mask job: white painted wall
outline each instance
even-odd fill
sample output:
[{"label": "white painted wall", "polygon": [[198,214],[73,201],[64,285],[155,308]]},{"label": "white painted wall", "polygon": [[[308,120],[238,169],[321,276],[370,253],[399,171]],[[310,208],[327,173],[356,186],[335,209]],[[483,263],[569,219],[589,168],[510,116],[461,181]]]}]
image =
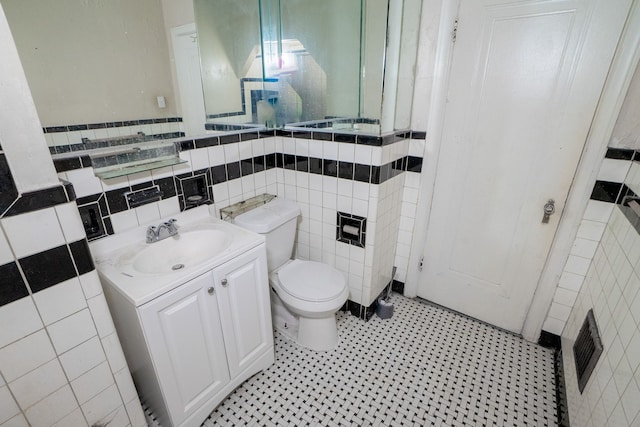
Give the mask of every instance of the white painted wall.
[{"label": "white painted wall", "polygon": [[622,148],[640,150],[640,120],[637,119],[640,115],[640,67],[637,67],[633,77],[619,116],[613,131],[613,134],[609,142],[609,147],[618,148]]},{"label": "white painted wall", "polygon": [[[54,2],[26,2],[18,0],[2,0],[43,126],[117,121],[144,118],[171,117],[177,115],[169,64],[169,55],[160,0],[119,0],[100,2],[77,0],[62,0]],[[167,108],[159,109],[155,98],[160,95],[165,96]]]},{"label": "white painted wall", "polygon": [[14,42],[1,7],[0,8],[0,65],[0,100],[0,143],[6,155],[17,188],[20,193],[55,186],[59,184],[44,136],[41,130],[38,116]]}]

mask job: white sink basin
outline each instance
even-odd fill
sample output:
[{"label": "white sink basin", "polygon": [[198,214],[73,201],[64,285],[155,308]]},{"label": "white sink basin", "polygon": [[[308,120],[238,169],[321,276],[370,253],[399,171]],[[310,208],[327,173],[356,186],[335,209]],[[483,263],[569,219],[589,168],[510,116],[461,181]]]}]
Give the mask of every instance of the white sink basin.
[{"label": "white sink basin", "polygon": [[150,244],[145,243],[147,225],[142,226],[91,242],[90,246],[101,280],[107,281],[125,297],[138,307],[186,282],[210,271],[216,267],[263,243],[264,237],[215,218],[210,215],[208,206],[202,206],[171,216],[177,220],[178,235]]},{"label": "white sink basin", "polygon": [[202,229],[184,232],[157,242],[149,244],[137,254],[133,258],[130,263],[133,270],[147,274],[157,274],[170,272],[197,265],[214,257],[226,249],[231,244],[231,236],[226,231],[215,229]]}]

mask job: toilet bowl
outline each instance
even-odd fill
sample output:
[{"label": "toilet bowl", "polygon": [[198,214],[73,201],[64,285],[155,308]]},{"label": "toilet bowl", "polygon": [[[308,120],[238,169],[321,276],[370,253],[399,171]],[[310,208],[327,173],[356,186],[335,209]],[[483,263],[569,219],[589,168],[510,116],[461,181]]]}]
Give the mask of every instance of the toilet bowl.
[{"label": "toilet bowl", "polygon": [[349,292],[343,273],[325,263],[295,259],[291,259],[295,237],[297,218],[300,211],[295,203],[284,199],[277,199],[236,217],[234,221],[237,225],[265,235],[270,284],[273,292],[272,310],[273,322],[276,328],[302,346],[313,350],[324,351],[335,348],[339,342],[335,314],[346,302]]},{"label": "toilet bowl", "polygon": [[[300,345],[314,350],[323,351],[329,350],[338,346],[338,337],[335,314],[344,304],[348,297],[348,288],[342,275],[339,271],[326,264],[311,261],[291,260],[271,274],[269,280],[272,288],[277,296],[284,305],[298,320],[296,340]],[[280,326],[279,322],[274,322],[276,327]]]}]

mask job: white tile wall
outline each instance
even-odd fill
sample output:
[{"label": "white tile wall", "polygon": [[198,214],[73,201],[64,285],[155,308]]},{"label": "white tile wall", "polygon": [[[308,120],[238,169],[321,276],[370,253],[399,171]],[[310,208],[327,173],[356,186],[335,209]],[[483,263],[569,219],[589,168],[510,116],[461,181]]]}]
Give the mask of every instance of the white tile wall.
[{"label": "white tile wall", "polygon": [[[583,426],[640,426],[640,316],[640,273],[640,252],[625,250],[625,247],[640,247],[640,236],[616,206],[613,212],[578,295],[562,334],[563,356],[571,425]],[[572,350],[572,346],[588,310],[593,308],[605,349],[582,395],[578,390]]]},{"label": "white tile wall", "polygon": [[82,225],[82,221],[76,204],[77,203],[73,202],[56,206],[55,209],[58,219],[60,222],[65,239],[68,244],[85,238],[86,234]]},{"label": "white tile wall", "polygon": [[105,362],[92,369],[82,376],[71,382],[71,386],[80,404],[83,404],[113,384],[114,384],[114,378],[107,362]]},{"label": "white tile wall", "polygon": [[10,245],[16,257],[21,258],[41,252],[65,244],[65,239],[54,207],[40,210],[27,213],[26,214],[3,218],[0,222],[7,236]]},{"label": "white tile wall", "polygon": [[[400,215],[399,230],[397,242],[395,261],[395,265],[397,269],[395,280],[405,283],[408,269],[409,257],[417,211],[418,193],[420,182],[420,174],[412,172],[407,172],[405,178],[405,182],[402,200],[402,205]],[[423,140],[411,140],[409,151],[411,156],[411,145],[421,145],[413,143],[416,141],[425,141]],[[424,148],[423,143],[420,147]]]},{"label": "white tile wall", "polygon": [[76,400],[69,385],[65,385],[37,403],[29,408],[24,412],[30,424],[34,427],[41,427],[49,426],[53,423],[60,420],[78,408]]},{"label": "white tile wall", "polygon": [[76,196],[79,198],[98,193],[102,190],[102,181],[94,175],[92,168],[83,168],[81,169],[72,170],[66,172],[66,179],[73,183]]},{"label": "white tile wall", "polygon": [[57,357],[8,384],[13,395],[20,407],[25,410],[48,396],[68,383],[59,362]]},{"label": "white tile wall", "polygon": [[[266,192],[294,200],[299,204],[302,214],[299,222],[296,255],[301,258],[322,261],[337,267],[345,274],[351,289],[350,299],[359,302],[366,300],[369,304],[382,287],[388,283],[394,262],[395,244],[403,205],[400,197],[404,190],[404,174],[379,186],[281,169],[273,169],[236,180],[214,185],[213,190],[215,203],[212,207],[213,212],[238,201]],[[296,140],[290,138],[275,137],[254,141],[213,147],[185,152],[192,166],[188,169],[198,169],[222,164],[253,156],[278,152],[346,161],[380,165],[407,155],[410,145],[409,141],[382,147],[372,147],[337,143],[332,141]],[[366,217],[371,225],[368,232],[369,262],[365,263],[366,250],[350,252],[340,248],[346,245],[335,242],[336,215],[338,210]],[[116,233],[159,218],[164,218],[178,210],[177,199],[112,215],[112,223]],[[405,207],[404,223],[414,219],[418,180],[414,178],[411,182],[413,187],[407,193],[407,199],[411,205]],[[376,222],[382,222],[385,237],[377,240],[387,243],[374,249]],[[408,231],[403,234],[402,258],[407,259],[410,239]],[[378,187],[385,188],[384,193],[380,193]],[[373,264],[378,269],[372,272]]]},{"label": "white tile wall", "polygon": [[624,182],[627,176],[630,166],[632,162],[625,160],[614,159],[608,158],[604,158],[599,171],[597,179],[602,181],[617,182]]},{"label": "white tile wall", "polygon": [[593,200],[589,200],[568,259],[558,284],[551,307],[542,328],[546,331],[557,335],[561,335],[571,310],[583,283],[607,224],[615,207],[615,204]]},{"label": "white tile wall", "polygon": [[70,380],[74,380],[80,376],[101,363],[106,360],[106,356],[101,344],[99,337],[95,336],[70,350],[60,356],[60,360],[66,374]]},{"label": "white tile wall", "polygon": [[0,307],[0,324],[3,326],[0,329],[0,349],[7,345],[41,329],[44,326],[41,319],[31,298],[23,298]]},{"label": "white tile wall", "polygon": [[49,325],[68,316],[81,310],[87,306],[87,304],[78,278],[75,277],[55,286],[50,287],[39,292],[33,295],[34,300],[45,325]]},{"label": "white tile wall", "polygon": [[57,354],[61,354],[87,340],[96,334],[96,330],[88,309],[84,309],[53,324],[48,327],[48,332]]},{"label": "white tile wall", "polygon": [[[133,422],[142,427],[135,409],[142,410],[108,312],[97,273],[93,271],[80,277],[71,279],[0,307],[0,426],[86,426],[119,409],[119,421],[112,425],[126,426]],[[0,251],[3,261],[14,261],[14,256],[25,256],[84,238],[84,232],[75,202],[4,219],[0,223]],[[95,401],[90,413],[82,406],[110,387],[116,390],[109,400]],[[125,404],[133,415],[129,417]],[[117,384],[114,372],[119,376]],[[117,405],[113,403],[117,395]]]},{"label": "white tile wall", "polygon": [[[273,169],[247,177],[213,186],[214,200],[212,211],[217,213],[220,208],[263,192],[267,192],[297,201],[301,210],[295,254],[301,258],[325,262],[341,270],[348,282],[351,300],[368,306],[390,281],[392,268],[396,263],[400,264],[398,280],[404,280],[417,201],[418,174],[404,173],[380,185],[376,185],[279,169]],[[85,302],[80,302],[77,282],[70,286],[78,303],[66,312],[50,308],[45,316],[51,338],[49,346],[55,348],[61,368],[70,382],[44,399],[42,405],[56,399],[62,400],[71,393],[80,405],[60,406],[59,417],[60,425],[82,419],[87,423],[109,419],[115,424],[145,426],[145,420],[116,334],[107,310],[96,273],[92,272],[80,277],[79,283]],[[288,138],[274,137],[243,144],[231,144],[186,152],[194,169],[221,164],[251,156],[281,152],[380,165],[407,155],[410,148],[417,152],[424,141],[416,143],[404,142],[386,147],[370,147],[324,141],[304,140],[299,144]],[[177,198],[167,200],[110,216],[116,233],[139,225],[168,217],[179,210]],[[338,209],[368,218],[366,250],[335,241],[336,216]],[[151,176],[122,178],[101,183],[101,190],[91,187],[91,194],[117,188],[137,182],[184,172],[192,166],[181,166],[154,171]],[[38,422],[38,411],[24,413]],[[35,332],[42,327],[41,323],[30,328]],[[75,184],[76,177],[65,175]],[[2,331],[0,331],[0,348],[2,343]],[[27,334],[21,331],[19,338]]]},{"label": "white tile wall", "polygon": [[2,386],[0,389],[0,425],[4,425],[4,423],[20,413],[20,410],[14,399],[11,394],[7,386]]},{"label": "white tile wall", "polygon": [[10,382],[55,358],[56,356],[47,334],[43,329],[33,334],[29,335],[14,343],[0,349],[0,372],[5,380]]},{"label": "white tile wall", "polygon": [[98,422],[103,421],[108,421],[109,417],[108,416],[118,409],[123,404],[116,385],[114,384],[102,391],[86,402],[81,405],[82,410],[89,424],[93,425]]}]

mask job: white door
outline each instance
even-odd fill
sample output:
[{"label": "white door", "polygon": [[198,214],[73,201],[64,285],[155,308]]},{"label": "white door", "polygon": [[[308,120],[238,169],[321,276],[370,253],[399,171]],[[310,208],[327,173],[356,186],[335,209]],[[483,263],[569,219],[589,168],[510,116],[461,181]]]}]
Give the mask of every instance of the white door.
[{"label": "white door", "polygon": [[218,306],[212,274],[209,272],[146,304],[140,309],[143,326],[148,345],[167,406],[174,424],[178,425],[194,412],[220,392],[229,379],[223,334],[219,318]]},{"label": "white door", "polygon": [[206,119],[203,90],[200,67],[200,60],[195,23],[172,28],[172,38],[175,67],[180,99],[184,130],[187,136],[194,136],[206,134],[204,126]]},{"label": "white door", "polygon": [[[431,212],[425,249],[424,268],[418,283],[419,296],[514,332],[520,332],[551,245],[618,39],[631,4],[631,0],[539,0],[525,1],[503,0],[461,0],[459,23],[451,64],[450,81]],[[557,212],[543,224],[543,206],[552,198]]]},{"label": "white door", "polygon": [[218,301],[228,360],[229,369],[232,379],[236,377],[260,357],[264,355],[265,348],[273,347],[273,332],[271,322],[269,289],[265,247],[262,245],[244,254],[236,260],[230,261],[214,271],[216,286],[219,290],[218,295]]}]

